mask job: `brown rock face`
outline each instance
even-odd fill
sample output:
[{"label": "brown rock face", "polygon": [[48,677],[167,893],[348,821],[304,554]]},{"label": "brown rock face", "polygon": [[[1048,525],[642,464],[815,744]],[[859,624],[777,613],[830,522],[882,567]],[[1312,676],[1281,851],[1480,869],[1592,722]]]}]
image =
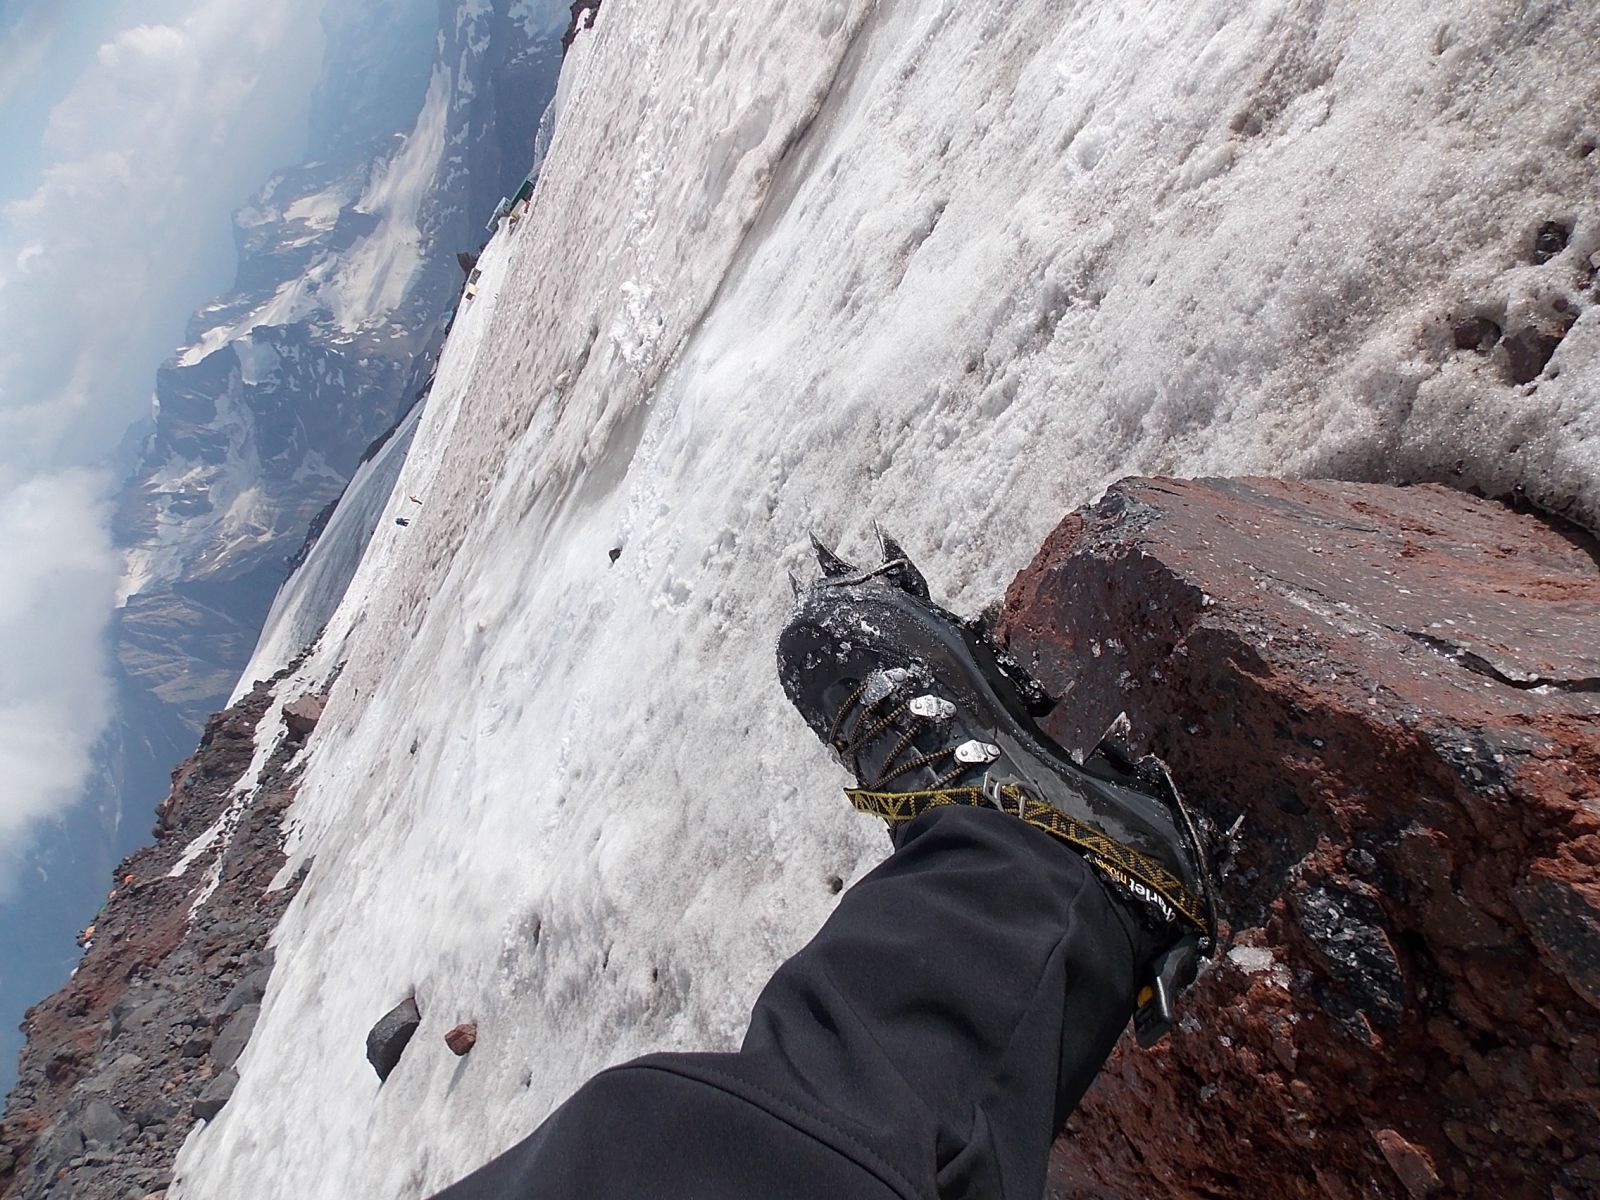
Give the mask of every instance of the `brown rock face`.
[{"label": "brown rock face", "polygon": [[1010,589],[998,635],[1061,703],[1044,724],[1066,746],[1087,746],[1124,709],[1145,747],[1165,757],[1191,800],[1215,829],[1245,820],[1220,888],[1233,943],[1183,998],[1180,1028],[1150,1053],[1125,1040],[1057,1146],[1056,1194],[1132,1197],[1600,1196],[1600,699],[1600,572],[1588,551],[1535,518],[1441,488],[1240,480],[1127,481],[1061,525]]}]

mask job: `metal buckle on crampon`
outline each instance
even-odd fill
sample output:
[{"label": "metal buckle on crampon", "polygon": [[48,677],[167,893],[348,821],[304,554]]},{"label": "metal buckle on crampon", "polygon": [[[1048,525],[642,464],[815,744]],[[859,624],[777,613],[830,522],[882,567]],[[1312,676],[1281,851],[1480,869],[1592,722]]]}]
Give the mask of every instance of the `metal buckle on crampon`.
[{"label": "metal buckle on crampon", "polygon": [[1138,993],[1134,1021],[1137,1040],[1142,1047],[1148,1048],[1156,1044],[1172,1027],[1175,1021],[1174,1004],[1177,995],[1195,979],[1201,952],[1198,939],[1194,934],[1187,934],[1155,959],[1151,965],[1151,974]]},{"label": "metal buckle on crampon", "polygon": [[[1020,819],[1026,819],[1025,801],[1029,798],[1029,794],[1025,788],[1017,784],[1001,784],[995,781],[989,772],[985,772],[981,786],[983,794],[996,809],[1014,815]],[[1006,795],[1008,789],[1013,796]]]}]

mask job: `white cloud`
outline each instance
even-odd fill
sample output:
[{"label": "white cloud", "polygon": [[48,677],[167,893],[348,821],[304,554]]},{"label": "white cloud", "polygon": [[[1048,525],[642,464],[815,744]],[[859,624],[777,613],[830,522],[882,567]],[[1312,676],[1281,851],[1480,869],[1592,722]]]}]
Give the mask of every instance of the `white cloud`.
[{"label": "white cloud", "polygon": [[[108,716],[111,696],[103,634],[110,609],[119,564],[105,529],[104,475],[77,468],[12,484],[0,475],[0,561],[6,569],[0,589],[0,846],[14,849],[32,821],[56,811],[76,798],[89,764],[90,751]],[[0,856],[0,894],[10,882],[3,874],[16,856]]]},{"label": "white cloud", "polygon": [[[102,460],[147,407],[155,369],[175,348],[191,310],[226,286],[234,265],[229,215],[275,168],[299,156],[321,53],[320,0],[169,0],[120,0],[120,31],[82,58],[85,68],[50,114],[42,142],[46,165],[30,190],[0,209],[0,564],[0,845],[76,797],[89,765],[88,754],[109,713],[110,688],[104,639],[118,565],[106,531],[105,476],[82,468]],[[48,23],[25,15],[11,30],[33,30],[35,38],[0,51],[0,90],[36,65]]]},{"label": "white cloud", "polygon": [[49,162],[32,191],[0,209],[0,344],[26,348],[0,379],[0,408],[49,406],[20,447],[31,458],[71,463],[105,450],[143,409],[155,367],[179,339],[189,310],[225,285],[232,266],[229,214],[277,164],[296,155],[304,135],[306,104],[320,57],[319,0],[282,0],[266,6],[241,0],[198,0],[180,20],[127,27],[104,44],[50,116],[43,143]]}]

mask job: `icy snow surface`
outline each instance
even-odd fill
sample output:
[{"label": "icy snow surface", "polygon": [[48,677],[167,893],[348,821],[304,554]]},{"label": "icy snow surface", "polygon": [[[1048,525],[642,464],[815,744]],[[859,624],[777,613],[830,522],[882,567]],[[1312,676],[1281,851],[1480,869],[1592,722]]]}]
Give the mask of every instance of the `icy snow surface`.
[{"label": "icy snow surface", "polygon": [[[252,658],[229,701],[236,704],[258,680],[267,679],[291,662],[324,628],[347,590],[359,595],[368,584],[349,587],[372,537],[382,534],[391,547],[409,536],[408,527],[395,525],[396,518],[420,523],[438,453],[448,442],[447,432],[436,432],[431,445],[408,455],[425,409],[419,405],[404,417],[394,433],[371,460],[360,465],[310,555],[279,590]],[[474,301],[460,305],[430,393],[429,411],[453,410],[460,405],[499,294],[506,263],[506,238],[497,236],[480,256],[480,292]],[[406,473],[402,487],[395,486],[403,467]]]},{"label": "icy snow surface", "polygon": [[[1230,4],[1119,4],[609,0],[567,61],[560,121],[529,218],[490,246],[481,295],[459,320],[394,494],[425,501],[408,529],[381,521],[344,602],[289,691],[335,682],[292,816],[291,854],[315,865],[279,931],[279,963],[232,1102],[184,1148],[179,1197],[421,1197],[522,1136],[594,1069],[654,1048],[732,1046],[769,970],[810,935],[835,902],[829,876],[859,877],[886,845],[836,794],[843,779],[777,690],[770,652],[811,527],[865,557],[872,516],[903,539],[946,599],[968,611],[994,598],[1064,513],[1125,472],[1451,477],[1498,492],[1513,485],[1595,521],[1600,313],[1576,288],[1600,239],[1596,208],[1600,16],[1591,6]],[[1584,311],[1536,387],[1508,385],[1496,360],[1453,349],[1451,320],[1483,313],[1509,327],[1562,303]],[[371,1022],[414,990],[424,1025],[382,1088],[362,1055]],[[1544,267],[1528,257],[1535,231],[1550,218],[1576,223],[1568,249]],[[466,1018],[479,1024],[477,1049],[458,1061],[441,1034]]]},{"label": "icy snow surface", "polygon": [[392,495],[396,478],[403,465],[422,412],[420,406],[409,412],[373,459],[359,466],[315,545],[315,552],[283,584],[269,613],[251,661],[229,703],[238,702],[258,678],[267,678],[294,659],[321,631],[345,593],[374,530],[382,523],[416,518],[415,503],[405,494]]}]

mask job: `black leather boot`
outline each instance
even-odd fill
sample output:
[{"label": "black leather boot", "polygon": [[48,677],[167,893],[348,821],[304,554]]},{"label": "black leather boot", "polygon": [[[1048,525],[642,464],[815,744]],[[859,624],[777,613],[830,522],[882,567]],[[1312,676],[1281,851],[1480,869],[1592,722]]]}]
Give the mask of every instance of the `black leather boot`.
[{"label": "black leather boot", "polygon": [[855,777],[858,786],[846,791],[854,806],[897,827],[936,807],[957,804],[996,808],[1057,838],[1085,858],[1114,893],[1137,908],[1165,946],[1150,966],[1134,1018],[1141,1042],[1151,1044],[1171,1025],[1173,997],[1194,978],[1200,956],[1214,952],[1216,911],[1203,844],[1162,763],[1150,757],[1134,763],[1108,742],[1079,762],[1044,735],[1030,714],[1044,701],[1040,692],[981,632],[930,601],[927,583],[892,539],[883,538],[885,564],[859,572],[817,543],[824,576],[799,594],[796,609],[778,639],[778,662],[781,684],[798,711]]}]

